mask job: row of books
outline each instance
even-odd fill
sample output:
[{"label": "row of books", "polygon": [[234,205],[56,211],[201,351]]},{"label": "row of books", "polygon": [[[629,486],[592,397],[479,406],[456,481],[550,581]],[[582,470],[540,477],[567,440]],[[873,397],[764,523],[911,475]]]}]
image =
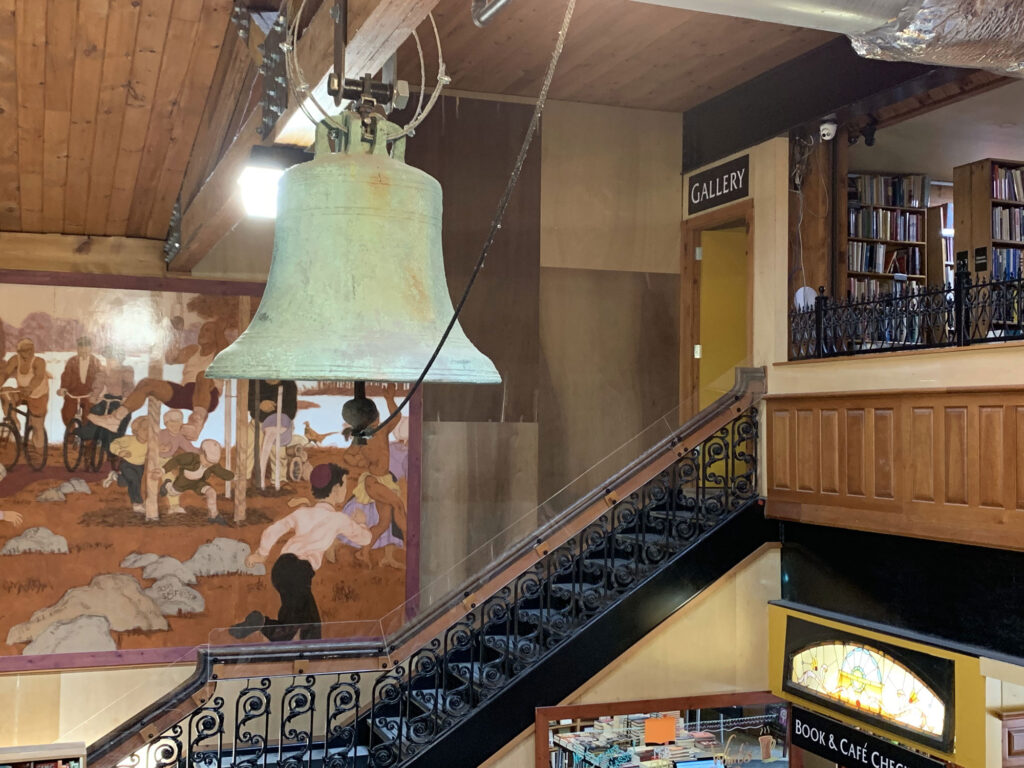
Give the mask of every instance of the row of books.
[{"label": "row of books", "polygon": [[1007,200],[1024,201],[1024,167],[1008,167],[992,163],[993,183],[993,197]]},{"label": "row of books", "polygon": [[897,241],[922,241],[925,233],[924,214],[882,209],[854,209],[849,212],[849,236]]},{"label": "row of books", "polygon": [[925,175],[860,175],[849,177],[848,190],[848,199],[851,204],[900,206],[905,207],[928,207],[929,181]]},{"label": "row of books", "polygon": [[1016,248],[993,248],[993,253],[991,276],[993,280],[1002,280],[1019,279],[1021,275],[1022,254],[1024,254],[1024,249]]},{"label": "row of books", "polygon": [[995,205],[992,211],[992,223],[993,239],[1002,240],[1020,241],[1024,240],[1024,208]]},{"label": "row of books", "polygon": [[897,273],[923,275],[923,262],[922,249],[918,246],[895,249],[882,243],[873,243],[850,241],[848,245],[848,270],[858,272]]},{"label": "row of books", "polygon": [[922,285],[906,279],[905,275],[900,275],[894,280],[880,280],[872,278],[848,278],[848,296],[854,300],[871,300],[886,296],[896,297],[915,294],[922,290]]}]

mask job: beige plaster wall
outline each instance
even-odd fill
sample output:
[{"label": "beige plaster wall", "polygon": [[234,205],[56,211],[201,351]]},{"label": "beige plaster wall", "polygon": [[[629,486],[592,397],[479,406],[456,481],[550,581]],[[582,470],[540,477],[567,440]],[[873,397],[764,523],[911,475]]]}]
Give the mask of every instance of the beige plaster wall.
[{"label": "beige plaster wall", "polygon": [[[780,598],[780,572],[779,549],[760,550],[690,602],[563,702],[541,700],[541,706],[600,703],[768,689],[768,601]],[[489,768],[534,768],[534,744],[532,727],[514,740],[500,753],[484,764]]]},{"label": "beige plaster wall", "polygon": [[194,668],[191,664],[146,668],[102,668],[91,670],[45,673],[11,674],[0,676],[0,700],[4,713],[0,720],[0,746],[21,746],[62,742],[82,741],[88,744],[107,733],[129,717],[162,696],[188,677]]}]

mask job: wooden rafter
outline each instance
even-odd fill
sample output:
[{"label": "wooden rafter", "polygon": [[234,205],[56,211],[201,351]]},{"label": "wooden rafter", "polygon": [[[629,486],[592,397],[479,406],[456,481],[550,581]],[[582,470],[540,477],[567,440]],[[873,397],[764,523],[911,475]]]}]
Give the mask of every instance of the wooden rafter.
[{"label": "wooden rafter", "polygon": [[[168,266],[171,271],[188,272],[207,254],[218,241],[241,221],[244,215],[237,184],[238,177],[248,160],[252,147],[261,142],[256,131],[261,119],[259,109],[252,109],[231,145],[182,213],[182,250]],[[346,75],[352,77],[379,70],[415,27],[423,21],[440,0],[350,0],[350,41],[346,53]],[[333,62],[333,22],[329,13],[334,3],[325,1],[307,27],[297,47],[299,63],[310,82],[315,84],[312,92],[325,107],[330,103],[326,94],[326,79]],[[296,105],[292,104],[280,118],[274,141],[299,145],[312,143],[312,126]]]},{"label": "wooden rafter", "polygon": [[79,272],[118,275],[159,276],[163,274],[162,261],[163,241],[128,237],[94,237],[74,235],[0,232],[0,270],[23,269],[63,272]]}]

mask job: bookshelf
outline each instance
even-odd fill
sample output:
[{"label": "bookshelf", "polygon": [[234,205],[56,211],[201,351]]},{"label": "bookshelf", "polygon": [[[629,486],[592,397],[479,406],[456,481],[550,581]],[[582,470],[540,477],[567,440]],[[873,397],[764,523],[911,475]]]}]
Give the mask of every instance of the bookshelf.
[{"label": "bookshelf", "polygon": [[958,167],[954,171],[956,226],[954,249],[956,254],[967,254],[969,268],[977,279],[1013,279],[1021,277],[1021,264],[1024,253],[1024,161],[1014,161],[989,158]]},{"label": "bookshelf", "polygon": [[931,184],[926,176],[918,174],[885,174],[850,172],[847,176],[845,237],[840,243],[840,284],[852,298],[870,298],[886,293],[900,294],[913,285],[924,286],[929,280],[927,213]]},{"label": "bookshelf", "polygon": [[927,274],[931,276],[933,282],[941,282],[947,285],[953,285],[955,273],[954,229],[954,207],[951,202],[928,206],[926,220],[927,234],[926,238],[927,266]]},{"label": "bookshelf", "polygon": [[85,756],[86,750],[84,742],[33,746],[0,748],[0,768],[85,768],[86,762]]}]

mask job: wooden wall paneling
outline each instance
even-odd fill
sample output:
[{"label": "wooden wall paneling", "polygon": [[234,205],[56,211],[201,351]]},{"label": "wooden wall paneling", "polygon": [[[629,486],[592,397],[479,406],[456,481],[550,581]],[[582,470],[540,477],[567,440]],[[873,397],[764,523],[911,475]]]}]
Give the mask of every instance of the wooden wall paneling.
[{"label": "wooden wall paneling", "polygon": [[150,237],[165,237],[175,201],[179,194],[205,104],[205,98],[225,39],[232,6],[231,0],[206,0],[195,45],[188,72],[175,108],[169,147],[146,225],[138,234]]},{"label": "wooden wall paneling", "polygon": [[769,413],[773,438],[769,441],[771,476],[771,488],[778,490],[795,490],[791,471],[795,462],[793,442],[794,429],[792,423],[792,414],[789,410],[770,408]]},{"label": "wooden wall paneling", "polygon": [[[678,284],[672,275],[554,268],[541,269],[540,332],[543,363],[540,399],[540,491],[543,499],[572,482],[571,496],[591,490],[677,426],[675,409],[678,404],[679,305]],[[552,511],[559,511],[567,500],[564,496]]]},{"label": "wooden wall paneling", "polygon": [[821,408],[818,414],[818,418],[820,433],[819,447],[820,479],[820,493],[825,494],[838,494],[840,488],[841,444],[839,432],[839,410],[834,408]]},{"label": "wooden wall paneling", "polygon": [[[677,113],[648,112],[588,104],[553,102],[544,111],[541,182],[544,203],[541,213],[541,266],[675,273],[680,270],[680,222],[682,206],[681,151],[682,115]],[[637,141],[623,142],[623,138],[627,125],[635,132]]]},{"label": "wooden wall paneling", "polygon": [[98,103],[90,176],[90,184],[86,214],[86,231],[95,233],[106,232],[116,165],[114,160],[118,155],[127,103],[127,91],[126,84],[130,82],[132,57],[134,52],[139,12],[138,0],[111,0],[107,26],[100,92]]},{"label": "wooden wall paneling", "polygon": [[[159,76],[165,54],[172,56],[179,55],[166,49],[166,45],[173,3],[166,0],[143,0],[131,66],[126,110],[120,139],[116,154],[110,202],[103,231],[111,235],[124,235],[128,229],[128,219],[136,188]],[[148,183],[156,182],[151,178]]]},{"label": "wooden wall paneling", "polygon": [[96,114],[102,75],[103,58],[109,7],[109,0],[79,0],[77,28],[74,49],[74,64],[66,167],[67,177],[62,199],[63,221],[58,231],[71,234],[84,233],[90,178],[90,170],[95,139]]},{"label": "wooden wall paneling", "polygon": [[[539,297],[540,137],[536,138],[501,228],[459,321],[472,342],[493,361],[502,377],[501,385],[427,385],[424,394],[424,420],[533,422],[537,420],[539,349]],[[454,302],[460,298],[477,259],[532,113],[531,106],[444,97],[407,145],[407,162],[437,178],[444,193],[442,245],[449,291]]]},{"label": "wooden wall paneling", "polygon": [[1015,427],[1015,442],[1013,454],[1016,458],[1015,477],[1015,509],[1024,511],[1024,407],[1017,406],[1013,408]]},{"label": "wooden wall paneling", "polygon": [[810,409],[796,409],[795,414],[795,425],[797,437],[796,476],[797,490],[819,492],[821,487],[820,482],[818,458],[820,452],[819,437],[820,439],[819,415],[817,411]]},{"label": "wooden wall paneling", "polygon": [[977,409],[978,428],[977,433],[978,459],[977,466],[978,496],[977,505],[1003,508],[1005,504],[1005,462],[1007,455],[1004,425],[1004,410],[1002,406],[981,404]]},{"label": "wooden wall paneling", "polygon": [[67,179],[68,144],[71,118],[72,84],[74,72],[76,26],[78,19],[75,12],[69,12],[68,3],[57,0],[47,0],[45,59],[43,169],[43,230],[49,232],[61,232],[63,227],[65,186]]},{"label": "wooden wall paneling", "polygon": [[899,475],[894,465],[898,425],[893,408],[875,408],[873,412],[872,430],[873,476],[873,496],[877,499],[895,500],[896,496],[896,487]]},{"label": "wooden wall paneling", "polygon": [[0,71],[7,73],[0,81],[0,230],[19,230],[21,223],[18,172],[18,89],[17,85],[16,0],[0,0]]},{"label": "wooden wall paneling", "polygon": [[866,494],[867,482],[866,478],[867,472],[865,457],[867,422],[864,408],[846,408],[845,413],[846,451],[845,494],[852,497],[864,498]]},{"label": "wooden wall paneling", "polygon": [[45,98],[45,81],[46,61],[45,50],[47,5],[39,0],[18,0],[16,10],[16,55],[18,110],[18,143],[17,152],[21,213],[21,229],[30,232],[42,232]]},{"label": "wooden wall paneling", "polygon": [[175,0],[168,25],[165,47],[166,53],[162,58],[136,181],[134,193],[131,198],[126,234],[145,236],[150,213],[159,190],[159,185],[167,154],[173,150],[172,137],[180,110],[184,103],[186,78],[195,56],[197,42],[204,33],[202,25],[204,0]]},{"label": "wooden wall paneling", "polygon": [[910,421],[909,437],[911,462],[908,493],[910,501],[932,503],[936,502],[936,447],[936,429],[934,408],[910,406],[907,411]]},{"label": "wooden wall paneling", "polygon": [[966,406],[948,406],[943,409],[944,413],[945,455],[945,467],[946,477],[944,501],[948,504],[968,504],[968,489],[970,470],[968,455],[968,415]]},{"label": "wooden wall paneling", "polygon": [[421,610],[456,586],[464,579],[486,566],[508,546],[536,529],[538,432],[536,423],[470,423],[425,421],[423,425],[423,456],[421,516],[420,581],[423,591]]},{"label": "wooden wall paneling", "polygon": [[[769,396],[767,405],[768,455],[768,515],[813,523],[1024,550],[1024,519],[1017,514],[1024,506],[1024,388],[973,388],[963,389],[786,396]],[[816,448],[820,457],[820,481],[817,488],[803,465]],[[807,435],[817,429],[820,442],[807,445]],[[834,442],[839,450],[833,454],[828,446]],[[831,471],[836,462],[840,471]]]}]

